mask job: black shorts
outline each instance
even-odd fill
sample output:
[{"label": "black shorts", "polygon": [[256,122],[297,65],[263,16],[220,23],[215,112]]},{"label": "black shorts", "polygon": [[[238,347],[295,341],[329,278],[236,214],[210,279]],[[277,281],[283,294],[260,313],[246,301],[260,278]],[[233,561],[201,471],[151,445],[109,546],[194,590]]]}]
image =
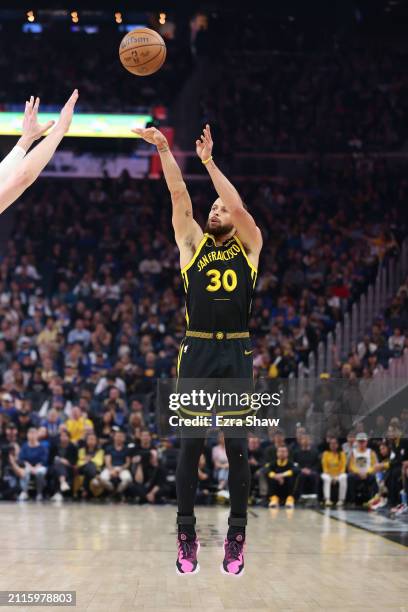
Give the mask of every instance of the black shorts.
[{"label": "black shorts", "polygon": [[212,340],[192,337],[185,337],[181,344],[179,353],[177,374],[180,379],[187,378],[195,378],[242,379],[253,380],[253,364],[251,338]]},{"label": "black shorts", "polygon": [[[246,427],[241,420],[245,421],[245,417],[253,413],[249,399],[253,390],[253,362],[251,342],[250,338],[237,339],[206,339],[191,337],[185,337],[181,344],[178,362],[178,374],[177,389],[178,393],[189,393],[193,390],[200,391],[211,394],[217,398],[211,408],[207,403],[196,405],[190,405],[180,408],[179,415],[185,418],[192,418],[199,415],[206,417],[206,425],[202,430],[199,426],[194,432],[194,437],[209,428],[222,428],[224,432],[236,437],[246,436]],[[182,427],[182,431],[191,435],[191,430]]]}]

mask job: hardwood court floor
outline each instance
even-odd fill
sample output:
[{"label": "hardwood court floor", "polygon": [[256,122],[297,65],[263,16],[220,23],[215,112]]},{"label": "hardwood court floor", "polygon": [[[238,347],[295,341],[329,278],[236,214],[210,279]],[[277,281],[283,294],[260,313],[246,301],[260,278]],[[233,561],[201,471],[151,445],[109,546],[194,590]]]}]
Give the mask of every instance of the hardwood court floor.
[{"label": "hardwood court floor", "polygon": [[320,611],[408,611],[408,548],[311,510],[272,510],[256,508],[249,525],[245,575],[239,579],[222,575],[219,570],[228,509],[219,508],[196,508],[202,546],[200,554],[201,572],[195,576],[178,577],[175,572],[175,508],[119,505],[67,505],[0,503],[0,590],[77,590],[77,608],[18,607],[14,610],[69,610],[93,612],[135,611],[142,609],[168,612],[216,610]]}]

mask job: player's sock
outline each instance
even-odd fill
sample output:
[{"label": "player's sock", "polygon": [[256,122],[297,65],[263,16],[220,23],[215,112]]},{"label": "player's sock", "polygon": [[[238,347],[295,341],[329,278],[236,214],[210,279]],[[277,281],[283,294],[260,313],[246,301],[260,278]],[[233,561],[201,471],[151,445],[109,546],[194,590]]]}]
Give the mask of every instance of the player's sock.
[{"label": "player's sock", "polygon": [[231,538],[238,534],[243,534],[245,539],[245,529],[247,521],[246,515],[239,514],[231,512],[230,516],[228,520],[229,527],[228,529],[227,538]]},{"label": "player's sock", "polygon": [[195,529],[196,517],[193,515],[180,515],[178,512],[177,514],[178,534],[184,533],[190,538],[196,538],[196,533]]}]

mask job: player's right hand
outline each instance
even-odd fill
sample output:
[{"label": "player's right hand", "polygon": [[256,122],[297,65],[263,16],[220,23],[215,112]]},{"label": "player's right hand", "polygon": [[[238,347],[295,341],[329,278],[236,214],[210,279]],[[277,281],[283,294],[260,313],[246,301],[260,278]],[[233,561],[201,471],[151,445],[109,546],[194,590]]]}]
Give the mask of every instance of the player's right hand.
[{"label": "player's right hand", "polygon": [[158,129],[154,127],[148,128],[135,128],[130,131],[138,135],[142,138],[147,142],[154,145],[159,146],[168,146],[167,140],[165,136]]},{"label": "player's right hand", "polygon": [[64,133],[67,133],[71,124],[72,119],[76,102],[77,102],[79,95],[78,91],[76,88],[60,112],[60,116],[58,121],[56,125],[56,128],[62,129]]}]

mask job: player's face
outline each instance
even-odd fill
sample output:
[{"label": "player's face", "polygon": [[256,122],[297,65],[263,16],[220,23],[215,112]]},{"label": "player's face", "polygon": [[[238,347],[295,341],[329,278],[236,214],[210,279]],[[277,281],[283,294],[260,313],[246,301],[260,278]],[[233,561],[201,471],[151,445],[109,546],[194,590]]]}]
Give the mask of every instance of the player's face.
[{"label": "player's face", "polygon": [[207,222],[205,229],[205,232],[215,236],[221,236],[230,233],[234,228],[234,227],[231,221],[231,216],[227,209],[219,197],[211,207]]}]

